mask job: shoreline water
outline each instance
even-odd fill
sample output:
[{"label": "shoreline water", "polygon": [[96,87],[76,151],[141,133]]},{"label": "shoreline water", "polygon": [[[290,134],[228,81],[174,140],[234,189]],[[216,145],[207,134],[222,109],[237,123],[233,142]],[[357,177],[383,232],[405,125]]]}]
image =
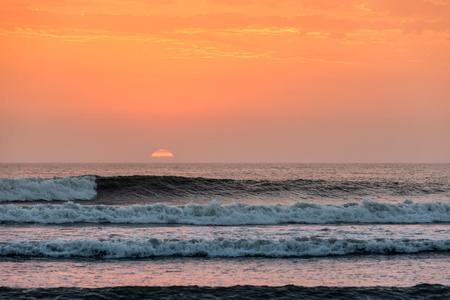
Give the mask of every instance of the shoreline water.
[{"label": "shoreline water", "polygon": [[[415,254],[365,255],[357,255],[318,257],[280,258],[249,257],[227,258],[195,257],[164,257],[123,259],[72,258],[18,257],[20,256],[0,257],[0,265],[3,269],[1,285],[19,288],[54,288],[58,287],[97,288],[129,286],[175,286],[229,287],[243,284],[257,286],[280,286],[291,285],[309,287],[325,286],[334,287],[373,287],[388,286],[405,288],[425,283],[442,285],[450,287],[450,277],[447,272],[450,268],[450,252],[424,252]],[[35,276],[45,271],[46,277]]]},{"label": "shoreline water", "polygon": [[306,287],[289,285],[276,287],[258,286],[250,286],[246,285],[229,287],[209,287],[187,286],[155,287],[135,287],[131,286],[90,289],[60,287],[47,289],[43,288],[33,289],[27,289],[0,287],[0,299],[43,299],[56,298],[62,300],[87,298],[92,299],[264,299],[346,299],[389,299],[393,300],[400,299],[448,299],[450,295],[450,287],[439,285],[422,284],[403,288],[393,287],[374,287],[370,288],[352,287]]}]

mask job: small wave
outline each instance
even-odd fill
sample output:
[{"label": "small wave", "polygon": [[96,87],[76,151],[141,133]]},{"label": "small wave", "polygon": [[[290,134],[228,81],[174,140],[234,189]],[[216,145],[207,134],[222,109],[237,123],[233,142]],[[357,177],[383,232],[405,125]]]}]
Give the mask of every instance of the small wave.
[{"label": "small wave", "polygon": [[92,240],[56,241],[4,242],[0,242],[0,256],[19,256],[65,258],[79,257],[88,258],[104,258],[119,259],[181,256],[186,257],[267,257],[271,258],[339,256],[358,254],[406,254],[430,251],[438,252],[443,251],[450,251],[450,240],[434,241],[430,240],[390,239],[365,240],[347,239],[339,240],[334,238],[326,239],[304,237],[300,238],[274,240],[254,239],[240,239],[220,238],[211,240],[199,239],[184,240],[176,239],[152,239],[144,241],[136,240]]},{"label": "small wave", "polygon": [[146,205],[135,205],[127,207],[100,205],[91,206],[76,204],[72,202],[61,204],[40,204],[32,206],[6,205],[0,207],[0,223],[31,223],[52,224],[75,223],[125,223],[148,224],[177,224],[200,225],[270,225],[294,223],[301,224],[367,223],[402,223],[406,224],[450,222],[450,203],[440,202],[431,202],[415,203],[409,199],[401,203],[380,203],[370,200],[365,200],[360,204],[354,203],[338,205],[323,205],[308,203],[297,203],[293,205],[252,205],[239,203],[230,205],[222,205],[215,201],[205,205],[192,204],[184,206],[172,206],[164,204]]},{"label": "small wave", "polygon": [[91,200],[97,195],[96,188],[95,176],[83,176],[79,177],[72,177],[45,179],[37,177],[35,178],[21,178],[17,179],[5,178],[0,178],[0,202],[13,201],[47,200]]}]

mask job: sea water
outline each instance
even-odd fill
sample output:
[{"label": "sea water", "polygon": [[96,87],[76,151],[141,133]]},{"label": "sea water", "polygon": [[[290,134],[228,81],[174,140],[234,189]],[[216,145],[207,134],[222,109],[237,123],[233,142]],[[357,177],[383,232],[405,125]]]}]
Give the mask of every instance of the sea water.
[{"label": "sea water", "polygon": [[154,163],[150,164],[0,164],[0,298],[45,298],[58,296],[62,299],[81,298],[213,298],[355,298],[424,298],[444,299],[450,296],[450,164],[194,164]]}]

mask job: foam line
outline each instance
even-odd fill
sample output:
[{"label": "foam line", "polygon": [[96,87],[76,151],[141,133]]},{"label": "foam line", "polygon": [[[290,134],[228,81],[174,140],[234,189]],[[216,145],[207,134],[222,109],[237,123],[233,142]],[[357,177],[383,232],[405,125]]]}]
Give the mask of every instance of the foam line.
[{"label": "foam line", "polygon": [[297,203],[293,205],[252,205],[239,203],[230,205],[222,205],[215,201],[205,205],[192,204],[184,206],[172,206],[164,204],[146,205],[135,205],[127,207],[100,205],[93,206],[76,204],[72,202],[61,204],[38,204],[33,206],[5,205],[0,207],[0,222],[53,224],[76,223],[126,223],[159,224],[221,225],[254,225],[287,224],[291,223],[304,224],[366,223],[402,223],[406,224],[423,223],[435,223],[450,222],[450,203],[442,202],[429,202],[415,203],[409,199],[401,203],[380,203],[370,200],[363,200],[361,204],[354,203],[338,205],[323,205],[308,203]]},{"label": "foam line", "polygon": [[202,256],[211,257],[238,257],[255,256],[279,258],[284,257],[326,256],[364,254],[394,254],[415,253],[427,251],[450,251],[450,240],[431,241],[431,240],[388,239],[366,240],[345,239],[341,240],[335,239],[303,238],[271,240],[255,239],[238,239],[220,238],[212,240],[195,239],[187,240],[168,240],[152,239],[144,241],[132,240],[88,240],[66,241],[41,241],[19,242],[0,242],[0,256],[22,256],[64,258],[75,257],[98,258],[140,258],[177,256],[192,257]]}]

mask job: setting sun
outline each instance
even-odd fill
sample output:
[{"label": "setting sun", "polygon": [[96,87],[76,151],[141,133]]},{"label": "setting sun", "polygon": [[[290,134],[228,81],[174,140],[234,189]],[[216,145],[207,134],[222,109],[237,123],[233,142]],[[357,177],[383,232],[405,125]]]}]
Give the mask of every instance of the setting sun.
[{"label": "setting sun", "polygon": [[165,149],[158,149],[158,150],[152,153],[151,157],[158,158],[160,158],[164,157],[165,158],[174,157],[174,156],[169,150]]}]

